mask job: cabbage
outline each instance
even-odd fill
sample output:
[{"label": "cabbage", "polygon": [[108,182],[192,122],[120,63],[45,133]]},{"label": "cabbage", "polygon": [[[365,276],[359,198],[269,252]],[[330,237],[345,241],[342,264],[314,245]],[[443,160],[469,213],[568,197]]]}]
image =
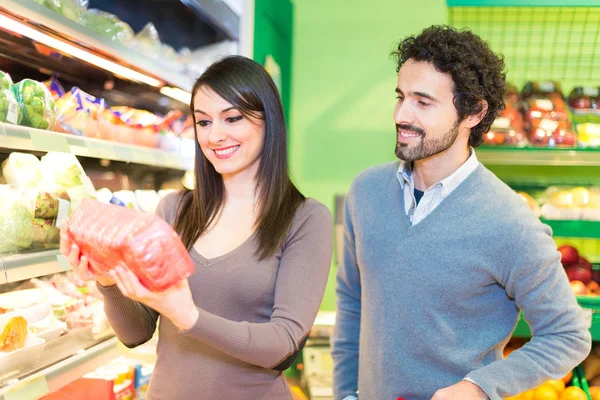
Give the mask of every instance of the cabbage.
[{"label": "cabbage", "polygon": [[30,247],[33,239],[33,216],[25,205],[14,199],[16,194],[2,193],[0,196],[0,254],[16,252]]}]

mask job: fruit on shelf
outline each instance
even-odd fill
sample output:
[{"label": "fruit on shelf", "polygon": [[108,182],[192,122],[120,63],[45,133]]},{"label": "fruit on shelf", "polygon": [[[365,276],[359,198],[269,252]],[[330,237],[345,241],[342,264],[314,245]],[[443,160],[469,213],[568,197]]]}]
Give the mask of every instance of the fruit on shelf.
[{"label": "fruit on shelf", "polygon": [[583,296],[587,294],[588,290],[586,284],[581,281],[577,280],[571,280],[570,283],[571,289],[573,293],[577,296]]},{"label": "fruit on shelf", "polygon": [[588,113],[599,108],[598,99],[600,96],[600,88],[596,87],[575,87],[569,95],[568,99],[568,103],[572,110],[576,113]]},{"label": "fruit on shelf", "polygon": [[23,348],[27,339],[28,334],[27,323],[26,319],[20,316],[17,316],[9,320],[4,327],[3,330],[0,334],[0,352],[11,352]]},{"label": "fruit on shelf", "polygon": [[558,248],[558,250],[561,254],[561,262],[564,266],[568,266],[573,265],[579,262],[580,257],[578,252],[576,248],[572,246],[568,245],[563,245]]},{"label": "fruit on shelf", "polygon": [[534,213],[538,218],[541,214],[541,211],[537,203],[528,193],[522,192],[518,192],[519,196],[523,199],[528,206]]}]

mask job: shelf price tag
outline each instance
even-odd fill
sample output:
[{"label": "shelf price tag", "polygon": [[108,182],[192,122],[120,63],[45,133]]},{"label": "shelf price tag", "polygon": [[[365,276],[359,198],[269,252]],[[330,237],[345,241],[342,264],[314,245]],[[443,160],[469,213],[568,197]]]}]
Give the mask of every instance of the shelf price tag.
[{"label": "shelf price tag", "polygon": [[37,130],[30,130],[29,133],[31,140],[33,150],[48,152],[51,151],[67,153],[71,152],[70,146],[69,146],[66,135],[57,133],[43,131]]},{"label": "shelf price tag", "polygon": [[152,152],[147,150],[135,150],[133,153],[133,158],[135,163],[146,165],[155,165],[156,161]]},{"label": "shelf price tag", "polygon": [[110,143],[104,143],[99,141],[91,145],[91,143],[88,147],[90,156],[97,158],[113,160],[117,158],[114,145]]},{"label": "shelf price tag", "polygon": [[18,385],[6,393],[4,395],[4,400],[14,400],[33,399],[37,399],[49,393],[49,388],[45,376],[40,376],[29,380],[28,380]]},{"label": "shelf price tag", "polygon": [[129,163],[133,161],[133,156],[134,152],[135,151],[130,148],[125,146],[115,145],[114,149],[116,156],[116,158],[120,161],[126,162]]}]

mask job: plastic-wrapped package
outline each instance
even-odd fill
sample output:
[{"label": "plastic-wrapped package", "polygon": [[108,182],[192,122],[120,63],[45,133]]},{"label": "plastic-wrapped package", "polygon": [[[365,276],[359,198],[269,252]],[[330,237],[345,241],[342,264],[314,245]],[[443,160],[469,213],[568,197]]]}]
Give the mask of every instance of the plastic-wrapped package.
[{"label": "plastic-wrapped package", "polygon": [[507,98],[505,101],[505,110],[503,110],[498,118],[496,118],[489,130],[483,137],[484,144],[489,145],[504,145],[522,147],[528,144],[527,137],[524,130],[524,123],[522,115],[516,108],[513,102]]},{"label": "plastic-wrapped package", "polygon": [[56,12],[73,21],[78,22],[83,14],[87,5],[87,0],[82,1],[80,0],[34,0],[38,3]]},{"label": "plastic-wrapped package", "polygon": [[65,94],[65,91],[63,87],[60,83],[56,78],[53,77],[48,80],[41,82],[47,87],[55,101],[57,100]]},{"label": "plastic-wrapped package", "polygon": [[580,146],[585,147],[591,147],[596,148],[600,147],[600,123],[584,123],[582,124],[577,124],[578,139]]},{"label": "plastic-wrapped package", "polygon": [[13,83],[9,74],[0,71],[0,122],[6,122],[17,125],[21,123],[23,114],[18,102],[12,90]]},{"label": "plastic-wrapped package", "polygon": [[151,213],[154,213],[159,202],[160,198],[155,190],[136,190],[135,195],[139,208],[143,211]]},{"label": "plastic-wrapped package", "polygon": [[13,86],[13,91],[19,104],[21,105],[23,113],[23,125],[29,126],[38,129],[48,129],[53,130],[56,118],[56,114],[55,103],[49,90],[43,83],[29,79],[25,79]]},{"label": "plastic-wrapped package", "polygon": [[141,31],[136,34],[134,39],[134,43],[136,50],[145,55],[151,58],[157,59],[160,57],[161,53],[162,44],[158,33],[153,23],[149,22],[145,26]]},{"label": "plastic-wrapped package", "polygon": [[94,200],[86,199],[79,206],[63,227],[69,241],[76,243],[84,255],[89,258],[93,272],[104,276],[113,268],[124,263],[140,280],[142,284],[152,291],[163,291],[192,274],[194,270],[193,261],[176,232],[162,219],[152,214],[130,210],[126,208],[98,202]]},{"label": "plastic-wrapped package", "polygon": [[104,99],[100,99],[90,95],[77,87],[73,87],[70,91],[62,96],[56,101],[56,105],[58,116],[57,130],[66,133],[96,138],[100,137],[99,133],[98,119],[102,114],[105,107]]},{"label": "plastic-wrapped package", "polygon": [[2,165],[2,172],[8,184],[20,188],[37,188],[41,181],[40,164],[40,160],[35,156],[31,154],[15,152],[12,152]]},{"label": "plastic-wrapped package", "polygon": [[132,46],[134,38],[134,31],[129,25],[121,20],[115,15],[96,9],[90,9],[82,16],[81,21],[82,24],[114,42],[120,43],[128,47]]},{"label": "plastic-wrapped package", "polygon": [[26,204],[26,201],[20,192],[6,185],[0,187],[0,254],[4,254],[16,252],[29,248],[33,240],[33,216]]}]

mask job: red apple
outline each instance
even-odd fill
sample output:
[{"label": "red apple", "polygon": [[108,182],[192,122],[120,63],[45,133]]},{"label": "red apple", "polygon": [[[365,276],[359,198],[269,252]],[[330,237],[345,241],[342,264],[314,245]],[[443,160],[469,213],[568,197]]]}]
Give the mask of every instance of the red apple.
[{"label": "red apple", "polygon": [[578,265],[574,265],[566,268],[566,272],[568,277],[570,281],[581,281],[586,285],[592,280],[592,275],[591,271],[585,268]]},{"label": "red apple", "polygon": [[568,130],[561,129],[553,133],[552,137],[555,145],[566,146],[574,146],[577,142],[577,138],[576,134]]},{"label": "red apple", "polygon": [[583,282],[576,280],[570,282],[571,288],[573,292],[576,296],[586,295],[587,293],[587,288],[586,286]]},{"label": "red apple", "polygon": [[567,266],[575,264],[579,261],[579,254],[577,250],[573,246],[567,245],[563,245],[558,248],[558,250],[561,254],[561,261],[564,266]]},{"label": "red apple", "polygon": [[590,270],[591,272],[592,268],[592,264],[585,258],[580,256],[578,261],[577,265],[585,268]]}]

